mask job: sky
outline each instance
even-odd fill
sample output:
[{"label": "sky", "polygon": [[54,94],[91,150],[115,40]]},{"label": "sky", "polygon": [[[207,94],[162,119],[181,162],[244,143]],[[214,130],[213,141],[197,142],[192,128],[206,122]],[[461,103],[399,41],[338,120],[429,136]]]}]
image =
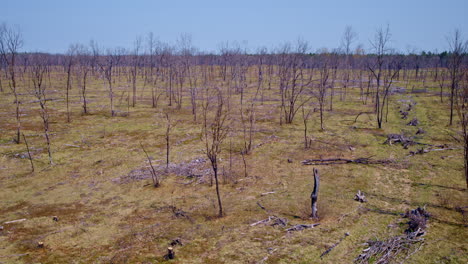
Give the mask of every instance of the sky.
[{"label": "sky", "polygon": [[357,39],[353,46],[361,44],[366,48],[370,47],[370,41],[378,28],[389,25],[392,36],[390,46],[402,52],[410,50],[440,51],[448,49],[447,36],[458,28],[466,40],[468,36],[468,0],[394,0],[390,1],[368,0],[308,0],[233,0],[229,1],[217,0],[164,0],[127,0],[0,0],[0,23],[4,22],[21,30],[24,41],[22,51],[38,51],[54,53],[65,53],[71,44],[77,43],[88,44],[92,38],[100,47],[109,48],[120,47],[131,49],[137,36],[146,37],[150,31],[162,41],[174,44],[181,34],[191,34],[193,44],[200,50],[206,52],[217,52],[222,42],[236,42],[254,53],[258,47],[264,46],[271,50],[287,42],[294,42],[299,38],[308,41],[311,52],[324,48],[332,49],[339,47],[341,38],[346,26],[351,26],[357,34]]}]

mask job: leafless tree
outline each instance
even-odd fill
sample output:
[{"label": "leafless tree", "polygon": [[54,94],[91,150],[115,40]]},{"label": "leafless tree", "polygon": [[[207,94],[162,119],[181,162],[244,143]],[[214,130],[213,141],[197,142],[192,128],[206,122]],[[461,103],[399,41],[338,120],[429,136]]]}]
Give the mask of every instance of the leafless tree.
[{"label": "leafless tree", "polygon": [[9,86],[15,98],[16,114],[16,143],[19,144],[21,139],[21,135],[20,104],[19,94],[17,85],[16,70],[16,62],[19,50],[23,47],[23,40],[22,35],[18,27],[11,27],[4,23],[0,25],[0,55],[4,63],[6,63],[7,71],[6,71],[9,81]]},{"label": "leafless tree", "polygon": [[136,103],[136,97],[137,99],[136,92],[137,75],[141,62],[141,58],[140,53],[142,42],[142,41],[141,37],[137,37],[134,42],[134,47],[131,58],[132,58],[131,76],[132,84],[132,107],[135,107]]},{"label": "leafless tree", "polygon": [[52,165],[53,163],[51,152],[51,146],[49,130],[50,119],[49,112],[47,106],[48,99],[46,90],[47,86],[45,80],[46,75],[49,70],[49,64],[47,60],[46,55],[37,53],[32,55],[32,62],[30,68],[30,79],[33,85],[32,93],[36,97],[40,107],[40,115],[43,122],[44,135],[46,140],[49,160],[49,164]]},{"label": "leafless tree", "polygon": [[345,56],[345,60],[344,63],[345,64],[343,77],[344,84],[343,86],[344,90],[342,93],[341,99],[344,100],[346,96],[347,90],[348,84],[349,86],[350,76],[351,72],[353,68],[351,64],[352,62],[352,46],[355,41],[357,38],[357,34],[350,25],[346,26],[341,41],[341,49],[342,49]]},{"label": "leafless tree", "polygon": [[70,123],[71,119],[70,119],[69,98],[69,94],[71,89],[72,83],[72,78],[71,80],[73,67],[76,57],[77,46],[75,45],[71,45],[68,50],[66,56],[66,70],[67,74],[66,93],[66,98],[67,118],[67,123]]},{"label": "leafless tree", "polygon": [[449,53],[448,68],[449,72],[450,84],[450,116],[449,125],[453,125],[453,117],[454,105],[456,98],[455,98],[459,84],[463,77],[463,71],[462,66],[464,57],[468,50],[468,46],[467,42],[463,40],[463,38],[459,29],[455,29],[451,36],[447,37],[447,40],[450,48]]},{"label": "leafless tree", "polygon": [[307,149],[311,147],[311,140],[309,139],[308,132],[308,121],[312,112],[312,108],[308,108],[307,111],[304,105],[300,108],[302,108],[302,115],[304,126],[304,148]]},{"label": "leafless tree", "polygon": [[172,129],[175,124],[172,121],[168,112],[165,113],[166,125],[165,139],[166,141],[166,169],[170,168],[169,167],[170,159],[170,134]]},{"label": "leafless tree", "polygon": [[389,61],[390,57],[386,56],[391,51],[388,46],[391,36],[389,25],[385,29],[379,28],[376,32],[373,40],[370,41],[372,47],[375,55],[369,59],[367,66],[369,70],[372,74],[376,81],[375,94],[375,108],[377,119],[378,128],[382,128],[382,124],[384,115],[385,105],[388,101],[390,87],[393,81],[401,69],[401,62],[397,61]]},{"label": "leafless tree", "polygon": [[209,108],[211,108],[210,99],[208,96],[202,106],[204,120],[203,124],[204,128],[204,137],[206,154],[210,161],[214,174],[219,210],[218,216],[223,217],[223,210],[219,188],[218,171],[218,156],[221,151],[221,145],[227,136],[229,131],[229,113],[225,107],[225,99],[221,90],[216,88],[215,103],[213,106],[214,110],[214,117],[210,117]]},{"label": "leafless tree", "polygon": [[456,103],[456,107],[460,121],[461,128],[463,140],[464,154],[464,172],[466,180],[467,187],[468,189],[468,68],[465,67],[460,74],[463,80],[464,77],[464,82],[459,81],[457,90]]},{"label": "leafless tree", "polygon": [[[293,122],[295,116],[301,107],[311,99],[309,96],[303,96],[308,87],[312,81],[312,76],[306,76],[305,71],[305,56],[308,49],[308,43],[298,38],[297,44],[294,51],[291,52],[291,47],[288,43],[282,46],[279,53],[279,71],[281,104],[281,113],[284,117],[285,123],[289,124]],[[283,118],[279,120],[281,125]]]},{"label": "leafless tree", "polygon": [[108,49],[106,55],[100,58],[98,62],[99,65],[105,79],[107,80],[108,84],[110,104],[110,108],[111,116],[115,116],[114,103],[113,81],[113,75],[114,67],[118,66],[123,54],[125,53],[123,49],[119,48],[113,49]]},{"label": "leafless tree", "polygon": [[77,67],[75,67],[76,77],[78,84],[80,92],[80,96],[82,101],[83,114],[88,114],[89,108],[87,102],[87,85],[88,75],[91,69],[91,62],[92,58],[90,53],[86,46],[78,44],[76,47]]},{"label": "leafless tree", "polygon": [[317,98],[319,104],[320,122],[321,130],[324,130],[323,122],[324,124],[323,114],[326,101],[327,92],[329,85],[328,83],[330,74],[330,69],[328,65],[329,61],[330,60],[326,57],[329,55],[325,54],[322,54],[322,57],[319,68],[319,78],[318,91],[314,94]]}]

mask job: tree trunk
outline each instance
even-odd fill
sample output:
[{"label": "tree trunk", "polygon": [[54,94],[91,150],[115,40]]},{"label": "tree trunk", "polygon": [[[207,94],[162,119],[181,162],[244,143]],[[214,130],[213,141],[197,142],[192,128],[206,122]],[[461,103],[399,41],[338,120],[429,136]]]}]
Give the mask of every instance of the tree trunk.
[{"label": "tree trunk", "polygon": [[218,175],[217,160],[214,160],[213,165],[212,163],[213,167],[214,175],[215,179],[216,191],[218,201],[219,209],[219,214],[218,212],[219,217],[221,217],[223,216],[223,212],[221,199],[219,189]]}]

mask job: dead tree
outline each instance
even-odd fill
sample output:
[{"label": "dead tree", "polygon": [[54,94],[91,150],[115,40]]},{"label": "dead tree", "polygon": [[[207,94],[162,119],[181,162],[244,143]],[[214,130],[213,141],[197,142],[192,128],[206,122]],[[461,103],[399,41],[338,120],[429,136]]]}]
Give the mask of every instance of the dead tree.
[{"label": "dead tree", "polygon": [[210,108],[210,99],[209,97],[203,105],[204,129],[204,137],[206,154],[210,161],[214,174],[216,188],[216,192],[219,208],[219,217],[223,217],[223,212],[221,199],[219,190],[218,171],[218,156],[221,151],[221,145],[228,134],[229,130],[229,113],[225,107],[225,100],[220,89],[216,89],[216,102],[214,105],[214,111],[215,109],[214,117],[210,118],[209,108]]},{"label": "dead tree", "polygon": [[23,46],[23,41],[21,33],[19,29],[14,27],[10,27],[5,24],[0,24],[0,55],[2,59],[6,64],[7,70],[6,72],[9,80],[9,86],[13,94],[15,99],[16,127],[16,136],[15,141],[18,145],[20,142],[21,131],[20,108],[20,102],[18,89],[17,85],[16,70],[16,62],[19,49]]},{"label": "dead tree", "polygon": [[168,112],[165,113],[166,125],[166,131],[165,135],[166,145],[166,169],[170,168],[169,167],[170,159],[170,134],[171,130],[173,127],[173,123],[172,123]]},{"label": "dead tree", "polygon": [[313,170],[314,178],[314,188],[311,194],[311,217],[316,219],[317,217],[318,219],[317,208],[317,204],[319,187],[320,179],[318,169],[314,168]]},{"label": "dead tree", "polygon": [[121,58],[124,53],[123,49],[117,48],[115,49],[108,49],[106,55],[102,57],[100,61],[99,60],[99,65],[105,79],[107,80],[108,84],[110,104],[110,112],[112,117],[115,116],[114,105],[114,100],[113,102],[114,97],[113,86],[112,87],[113,81],[113,75],[114,67],[118,66]]},{"label": "dead tree", "polygon": [[387,26],[385,30],[381,28],[376,31],[374,38],[371,42],[375,55],[374,57],[369,58],[367,66],[369,70],[372,74],[376,81],[375,96],[375,112],[376,110],[378,128],[382,128],[385,106],[388,105],[388,100],[390,87],[394,79],[398,74],[401,68],[401,65],[399,61],[388,62],[389,56],[387,56],[390,51],[388,44],[391,38],[389,26]]},{"label": "dead tree", "polygon": [[327,84],[329,78],[329,74],[330,70],[328,66],[328,58],[324,57],[320,65],[320,77],[319,81],[318,90],[315,94],[318,100],[319,106],[320,118],[320,122],[321,130],[324,130],[323,121],[323,114],[326,101],[326,96],[328,87]]},{"label": "dead tree", "polygon": [[132,66],[130,71],[131,71],[132,91],[132,107],[135,107],[136,103],[136,97],[137,99],[136,92],[136,86],[138,69],[139,69],[141,62],[141,57],[139,53],[141,48],[141,41],[142,43],[141,37],[137,37],[134,42],[134,48],[132,54]]},{"label": "dead tree", "polygon": [[70,123],[71,119],[70,118],[69,99],[69,95],[71,88],[72,85],[71,81],[73,65],[75,62],[75,57],[77,49],[77,46],[73,45],[71,45],[68,50],[66,56],[66,66],[65,64],[67,74],[66,93],[66,98],[67,118],[67,123]]},{"label": "dead tree", "polygon": [[452,125],[453,121],[453,115],[457,92],[460,83],[463,78],[464,71],[462,66],[463,66],[464,57],[465,57],[468,50],[468,41],[464,41],[462,38],[461,33],[457,28],[453,34],[453,35],[447,38],[448,43],[450,47],[450,53],[448,61],[448,69],[450,81],[450,116],[449,125]]},{"label": "dead tree", "polygon": [[78,66],[74,68],[76,72],[76,77],[80,91],[80,95],[82,102],[83,114],[88,114],[89,108],[87,102],[87,84],[88,74],[91,69],[91,56],[88,49],[83,45],[76,45],[76,53]]},{"label": "dead tree", "polygon": [[52,165],[53,163],[51,152],[51,148],[49,130],[49,114],[47,106],[47,97],[45,80],[45,76],[49,70],[49,64],[45,56],[41,54],[34,54],[30,68],[30,80],[32,81],[33,87],[32,93],[36,97],[40,107],[40,116],[43,122],[44,135],[46,140],[49,160],[49,164]]},{"label": "dead tree", "polygon": [[304,148],[307,149],[311,147],[311,143],[312,141],[308,136],[308,128],[307,124],[312,111],[312,109],[305,110],[305,108],[306,107],[302,106],[302,115],[304,126]]},{"label": "dead tree", "polygon": [[468,189],[468,71],[465,67],[464,73],[465,77],[465,81],[462,86],[458,88],[457,92],[458,92],[456,104],[456,109],[460,120],[461,132],[463,139],[462,143],[464,148],[464,170],[466,181],[467,187]]}]

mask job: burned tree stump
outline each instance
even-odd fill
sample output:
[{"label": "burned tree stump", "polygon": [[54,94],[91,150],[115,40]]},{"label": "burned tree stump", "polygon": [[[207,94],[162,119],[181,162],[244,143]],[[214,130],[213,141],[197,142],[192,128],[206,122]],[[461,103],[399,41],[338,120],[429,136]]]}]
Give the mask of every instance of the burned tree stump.
[{"label": "burned tree stump", "polygon": [[312,193],[311,194],[311,217],[314,218],[318,218],[317,211],[317,203],[318,197],[319,185],[320,179],[318,171],[315,167],[313,170],[314,176],[314,188]]}]

